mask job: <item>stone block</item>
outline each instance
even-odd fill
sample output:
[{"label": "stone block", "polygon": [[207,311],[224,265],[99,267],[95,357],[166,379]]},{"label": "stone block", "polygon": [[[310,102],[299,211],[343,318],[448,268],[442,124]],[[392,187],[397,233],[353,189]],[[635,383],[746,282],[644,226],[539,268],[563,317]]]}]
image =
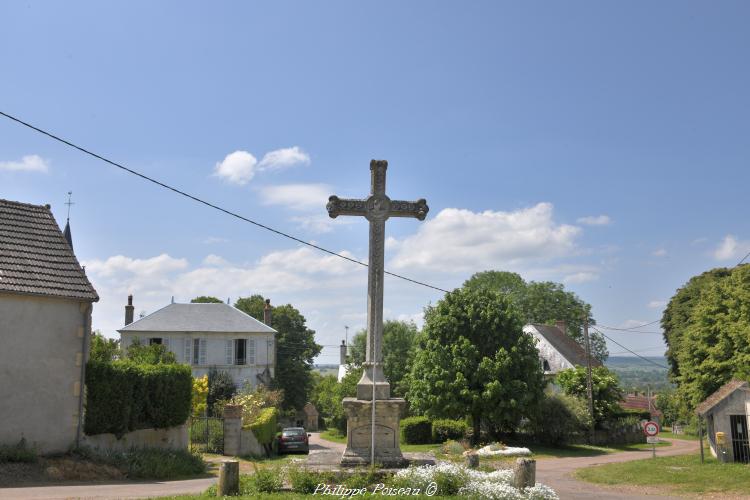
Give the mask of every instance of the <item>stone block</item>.
[{"label": "stone block", "polygon": [[[364,400],[352,398],[344,398],[343,403],[345,412],[347,416],[347,446],[341,460],[341,466],[358,466],[370,464],[371,458],[372,426],[372,400]],[[398,398],[376,400],[375,413],[375,462],[390,467],[396,467],[404,465],[405,461],[400,449],[399,438],[399,425],[400,415],[406,403],[404,399]]]}]

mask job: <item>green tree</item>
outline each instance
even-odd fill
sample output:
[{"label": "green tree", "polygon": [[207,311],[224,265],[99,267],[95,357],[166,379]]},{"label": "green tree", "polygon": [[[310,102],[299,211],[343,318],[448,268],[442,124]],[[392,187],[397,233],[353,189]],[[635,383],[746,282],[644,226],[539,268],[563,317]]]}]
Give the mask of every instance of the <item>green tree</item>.
[{"label": "green tree", "polygon": [[208,414],[211,416],[218,416],[220,403],[224,403],[230,400],[237,392],[235,384],[231,376],[228,372],[211,367],[208,373],[208,393],[206,399]]},{"label": "green tree", "polygon": [[141,344],[140,340],[134,339],[133,343],[128,346],[126,352],[126,359],[139,364],[177,364],[176,356],[162,344],[151,344],[149,345]]},{"label": "green tree", "polygon": [[[750,360],[750,264],[732,268],[729,275],[723,275],[723,271],[713,274],[719,277],[701,285],[699,292],[691,297],[689,310],[684,321],[682,332],[675,336],[675,330],[670,330],[668,338],[671,354],[676,359],[678,370],[673,378],[678,384],[678,394],[688,402],[689,408],[693,408],[733,377],[746,377]],[[671,317],[670,328],[674,328],[675,317]]]},{"label": "green tree", "polygon": [[223,303],[223,301],[216,297],[212,296],[199,296],[192,299],[190,303]]},{"label": "green tree", "polygon": [[731,270],[726,268],[716,268],[693,277],[684,285],[680,288],[670,300],[663,313],[661,324],[665,341],[668,346],[666,355],[670,368],[670,380],[677,382],[681,374],[679,362],[679,355],[682,350],[682,340],[687,329],[694,323],[695,319],[693,314],[695,306],[699,303],[702,293],[713,284],[717,283],[731,275]]},{"label": "green tree", "polygon": [[[516,273],[497,271],[485,271],[474,274],[463,286],[475,290],[492,290],[507,295],[517,307],[524,323],[536,323],[554,325],[556,321],[564,321],[566,325],[566,333],[578,343],[584,347],[583,318],[587,317],[590,325],[594,325],[595,321],[591,314],[591,306],[579,298],[575,293],[565,290],[562,284],[551,282],[526,282]],[[609,356],[604,336],[597,332],[590,331],[591,352],[593,357],[602,362]]]},{"label": "green tree", "polygon": [[[592,369],[592,388],[594,408],[594,419],[598,425],[622,410],[619,403],[623,398],[623,393],[615,374],[602,365]],[[587,383],[587,371],[585,367],[578,367],[560,371],[557,375],[556,380],[565,394],[588,400]]]},{"label": "green tree", "polygon": [[655,404],[656,408],[662,412],[663,419],[662,422],[663,425],[671,425],[677,422],[688,421],[690,416],[686,405],[674,389],[668,389],[657,394]]},{"label": "green tree", "polygon": [[511,301],[507,297],[492,291],[475,291],[468,289],[459,289],[449,293],[433,307],[427,307],[425,311],[425,326],[419,338],[419,347],[414,359],[410,376],[411,380],[407,397],[415,411],[433,419],[438,418],[458,419],[468,415],[473,423],[473,441],[479,441],[482,420],[487,421],[490,426],[501,431],[514,430],[521,418],[531,413],[542,395],[543,377],[536,348],[531,337],[522,332],[522,321]]},{"label": "green tree", "polygon": [[98,329],[92,333],[89,357],[90,360],[106,362],[110,362],[120,358],[121,354],[119,344],[119,340],[108,338],[102,335],[100,331]]},{"label": "green tree", "polygon": [[[410,364],[414,354],[418,332],[416,325],[412,322],[392,320],[384,321],[383,334],[383,368],[386,379],[390,382],[393,395],[399,397],[404,396],[408,388],[408,376],[410,369]],[[351,363],[359,366],[365,361],[366,339],[366,330],[361,330],[353,337],[351,349]]]},{"label": "green tree", "polygon": [[356,397],[356,385],[362,374],[362,369],[355,367],[348,372],[340,383],[338,382],[337,377],[333,375],[322,376],[315,374],[313,388],[310,399],[326,422],[326,424],[335,428],[345,434],[347,421],[342,402],[343,398],[348,397]]},{"label": "green tree", "polygon": [[[278,333],[276,337],[276,346],[277,354],[275,374],[272,384],[273,389],[280,389],[284,391],[284,401],[283,405],[285,409],[301,409],[309,399],[312,388],[312,378],[313,360],[321,351],[322,347],[315,342],[314,336],[315,332],[306,326],[306,320],[302,314],[290,304],[279,306],[273,306],[271,310],[271,325]],[[235,307],[263,322],[265,299],[260,295],[254,295],[247,298],[241,298],[235,303]]]}]

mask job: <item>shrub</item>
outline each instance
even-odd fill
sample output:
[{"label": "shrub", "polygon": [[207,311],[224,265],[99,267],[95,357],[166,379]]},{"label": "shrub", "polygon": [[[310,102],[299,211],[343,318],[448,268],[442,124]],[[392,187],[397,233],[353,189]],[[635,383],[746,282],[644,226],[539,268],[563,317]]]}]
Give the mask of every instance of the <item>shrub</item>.
[{"label": "shrub", "polygon": [[281,403],[283,399],[283,395],[282,391],[276,390],[269,390],[265,386],[261,385],[254,390],[250,384],[246,383],[240,392],[232,397],[227,404],[240,406],[242,410],[242,419],[243,427],[249,427],[258,417],[263,409],[273,407],[278,407]]},{"label": "shrub", "polygon": [[225,402],[229,400],[234,396],[236,389],[234,382],[230,375],[225,371],[220,371],[213,367],[209,370],[208,377],[208,383],[207,406],[208,412],[210,416],[221,416],[221,411],[215,406],[220,402]]},{"label": "shrub", "polygon": [[345,478],[343,483],[347,488],[356,489],[367,488],[381,482],[382,480],[382,475],[378,473],[377,469],[373,468],[363,470],[359,470]]},{"label": "shrub", "polygon": [[586,403],[579,398],[562,394],[556,394],[544,398],[540,403],[537,414],[533,417],[530,423],[531,430],[538,442],[545,444],[557,446],[567,443],[584,433],[591,426],[591,420]]},{"label": "shrub", "polygon": [[460,440],[464,438],[468,427],[465,421],[461,420],[439,419],[432,422],[432,442],[437,443],[442,443],[448,440]]},{"label": "shrub", "polygon": [[95,449],[82,447],[74,450],[75,454],[89,461],[110,465],[119,469],[130,479],[172,479],[193,476],[204,473],[206,469],[206,465],[199,454],[191,453],[186,450],[169,450],[152,448],[134,449],[123,452],[101,452]]},{"label": "shrub", "polygon": [[252,477],[253,488],[256,492],[271,493],[280,491],[283,485],[283,481],[279,469],[274,467],[272,468],[257,468],[256,466],[255,473]]},{"label": "shrub", "polygon": [[37,461],[38,457],[36,451],[32,448],[27,448],[25,438],[23,438],[15,445],[0,445],[0,463],[11,462],[19,462],[32,463]]},{"label": "shrub", "polygon": [[192,408],[192,416],[201,416],[206,414],[207,408],[208,382],[207,374],[202,377],[196,378],[193,379],[192,390],[192,398],[191,402]]},{"label": "shrub", "polygon": [[269,445],[273,442],[276,432],[277,422],[276,422],[278,412],[276,408],[264,408],[259,414],[255,421],[249,426],[258,441],[260,445]]},{"label": "shrub", "polygon": [[460,455],[464,453],[468,449],[464,442],[460,442],[453,440],[447,440],[442,446],[442,452],[447,455]]},{"label": "shrub", "polygon": [[401,429],[401,438],[404,443],[409,444],[427,444],[431,442],[432,434],[432,427],[430,422],[427,417],[419,416],[414,417],[410,417],[402,420],[400,425]]},{"label": "shrub", "polygon": [[317,486],[321,481],[320,475],[315,472],[311,472],[303,468],[290,467],[288,470],[288,476],[292,487],[292,491],[303,494],[310,494],[314,492]]},{"label": "shrub", "polygon": [[192,379],[190,367],[176,364],[140,365],[125,361],[108,362],[88,361],[86,373],[86,396],[85,433],[91,435],[105,433],[114,433],[118,438],[130,431],[149,427],[164,428],[182,424],[186,421],[190,414]]}]

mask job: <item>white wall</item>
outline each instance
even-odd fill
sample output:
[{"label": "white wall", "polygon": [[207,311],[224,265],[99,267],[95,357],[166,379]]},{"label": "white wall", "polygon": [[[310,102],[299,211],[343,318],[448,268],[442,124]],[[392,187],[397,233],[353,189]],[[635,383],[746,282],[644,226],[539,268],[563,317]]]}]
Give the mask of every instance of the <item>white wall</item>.
[{"label": "white wall", "polygon": [[539,353],[540,363],[545,359],[547,360],[550,366],[550,370],[544,373],[556,373],[562,370],[570,368],[574,368],[574,366],[566,359],[540,334],[530,326],[524,328],[524,332],[533,336],[536,340],[536,346]]},{"label": "white wall", "polygon": [[[191,364],[193,376],[197,378],[207,374],[211,366],[229,372],[239,388],[247,380],[255,387],[257,383],[257,376],[268,366],[273,377],[275,372],[274,355],[274,335],[263,333],[221,333],[211,332],[186,334],[182,333],[138,332],[125,332],[121,334],[123,348],[129,346],[137,336],[143,344],[148,344],[148,339],[154,337],[163,338],[162,342],[167,344],[170,351],[174,353],[179,362]],[[255,362],[252,363],[248,352],[246,365],[227,364],[227,341],[246,338],[249,342],[255,340]],[[192,349],[194,339],[205,339],[205,363],[197,365],[193,364]],[[185,342],[190,344],[190,359],[186,358]]]},{"label": "white wall", "polygon": [[74,444],[77,435],[81,365],[85,360],[82,352],[84,336],[90,323],[90,306],[88,302],[18,295],[0,294],[0,444],[16,444],[22,436],[41,453],[65,452]]}]

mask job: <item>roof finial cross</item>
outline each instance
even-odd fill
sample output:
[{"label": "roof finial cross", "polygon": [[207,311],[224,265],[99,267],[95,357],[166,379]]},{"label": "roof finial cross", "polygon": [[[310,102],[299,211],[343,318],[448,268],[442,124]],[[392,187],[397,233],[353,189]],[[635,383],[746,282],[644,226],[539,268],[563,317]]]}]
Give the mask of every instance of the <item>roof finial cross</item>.
[{"label": "roof finial cross", "polygon": [[70,211],[71,205],[75,204],[75,203],[71,201],[72,195],[72,191],[68,191],[68,200],[65,204],[68,206],[67,213],[67,219],[69,222],[70,215]]}]

